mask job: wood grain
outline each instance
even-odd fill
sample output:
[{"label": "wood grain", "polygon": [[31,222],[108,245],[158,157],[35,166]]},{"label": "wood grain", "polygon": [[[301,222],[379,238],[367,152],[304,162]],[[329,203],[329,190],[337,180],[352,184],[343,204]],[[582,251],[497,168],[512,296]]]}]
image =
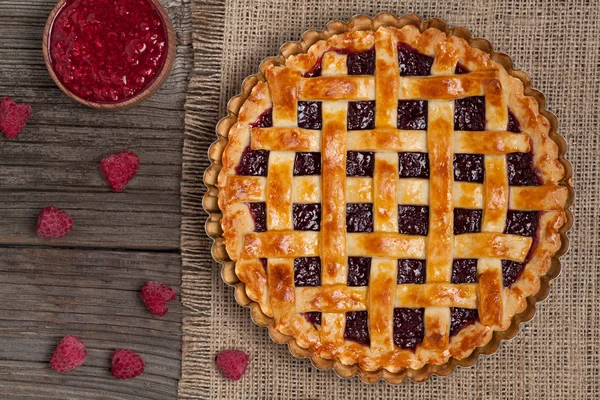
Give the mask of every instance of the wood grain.
[{"label": "wood grain", "polygon": [[[161,253],[67,250],[32,248],[0,248],[0,290],[3,300],[0,307],[0,398],[91,399],[157,399],[176,398],[178,380],[180,372],[181,336],[181,306],[178,301],[169,303],[169,312],[162,318],[156,317],[147,311],[139,295],[141,287],[147,280],[160,280],[179,291],[180,283],[180,255],[170,253]],[[56,343],[66,334],[78,335],[85,343],[89,354],[83,366],[65,375],[56,374],[47,365]],[[128,348],[139,353],[145,361],[147,368],[143,375],[131,381],[118,381],[109,374],[111,352],[117,348]]]},{"label": "wood grain", "polygon": [[[41,244],[55,246],[157,249],[178,249],[180,220],[179,179],[181,175],[181,151],[183,140],[184,105],[192,59],[191,36],[191,14],[189,1],[167,0],[163,1],[172,19],[178,40],[177,55],[173,72],[165,84],[156,95],[138,107],[123,111],[105,112],[90,109],[71,100],[54,85],[45,68],[41,40],[45,21],[54,4],[48,0],[20,1],[0,4],[0,96],[12,96],[15,100],[29,103],[33,109],[33,114],[23,134],[14,140],[0,138],[0,222],[0,244]],[[139,174],[123,194],[113,194],[99,175],[98,163],[105,155],[122,150],[135,151],[142,159]],[[75,229],[68,237],[57,241],[40,241],[32,235],[39,208],[53,204],[72,213],[75,221]]]},{"label": "wood grain", "polygon": [[[160,0],[170,15],[177,36],[177,52],[173,71],[164,85],[152,98],[130,110],[107,112],[90,109],[71,100],[55,86],[45,68],[42,50],[42,35],[46,19],[56,2],[52,0],[0,0],[0,97],[8,96],[32,106],[33,114],[24,132],[17,139],[7,140],[0,134],[0,291],[3,300],[0,304],[0,399],[176,399],[181,360],[181,324],[182,308],[179,301],[169,303],[170,312],[161,319],[147,312],[139,296],[140,289],[147,280],[163,281],[180,293],[180,182],[186,93],[193,60],[192,51],[191,0]],[[139,172],[124,193],[113,193],[100,176],[98,164],[104,156],[123,150],[135,151],[141,159]],[[66,334],[80,335],[88,349],[88,358],[83,366],[66,375],[60,375],[50,369],[48,361],[58,341]],[[57,240],[39,240],[35,234],[35,225],[40,208],[55,205],[68,211],[74,219],[74,229],[67,237]],[[117,381],[109,373],[111,352],[122,347],[137,351],[146,362],[146,372],[135,380]]]}]

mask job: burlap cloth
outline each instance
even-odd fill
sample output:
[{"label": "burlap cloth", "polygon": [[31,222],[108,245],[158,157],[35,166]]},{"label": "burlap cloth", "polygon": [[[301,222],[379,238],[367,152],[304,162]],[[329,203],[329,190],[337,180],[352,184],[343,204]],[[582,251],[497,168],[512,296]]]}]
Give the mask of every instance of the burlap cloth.
[{"label": "burlap cloth", "polygon": [[[600,135],[599,131],[600,53],[600,1],[468,0],[440,2],[433,1],[347,0],[296,1],[292,0],[196,0],[193,9],[195,67],[191,80],[187,108],[182,190],[183,301],[188,308],[184,322],[183,370],[179,396],[184,399],[375,399],[396,398],[425,399],[596,399],[600,397],[600,294]],[[256,327],[250,320],[249,311],[235,303],[232,289],[221,282],[219,265],[211,261],[209,240],[204,234],[205,215],[201,205],[203,191],[202,174],[208,165],[207,148],[215,138],[214,127],[224,115],[228,99],[238,93],[243,78],[256,72],[261,59],[277,54],[281,43],[298,39],[305,29],[322,29],[328,21],[335,19],[347,20],[356,14],[375,15],[384,10],[400,15],[411,11],[424,18],[439,17],[451,26],[464,26],[476,36],[487,38],[497,50],[510,54],[517,68],[525,69],[532,77],[532,86],[546,94],[549,109],[558,116],[560,133],[566,138],[569,146],[567,157],[573,165],[576,201],[572,208],[575,224],[570,232],[571,251],[562,259],[562,274],[553,284],[550,298],[539,304],[536,318],[523,326],[516,338],[503,344],[495,355],[482,357],[473,368],[459,368],[448,377],[433,377],[422,385],[408,381],[398,387],[381,382],[369,386],[356,378],[345,380],[338,378],[333,371],[318,371],[305,359],[295,359],[284,346],[272,343],[265,328]],[[252,356],[249,371],[241,382],[223,380],[213,364],[217,351],[228,348],[241,348]]]}]

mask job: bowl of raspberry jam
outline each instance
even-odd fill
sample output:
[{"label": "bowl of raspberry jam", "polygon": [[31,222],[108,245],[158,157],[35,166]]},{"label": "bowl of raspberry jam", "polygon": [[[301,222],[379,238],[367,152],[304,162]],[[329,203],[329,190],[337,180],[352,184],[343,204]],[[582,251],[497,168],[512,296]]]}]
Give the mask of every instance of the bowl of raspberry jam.
[{"label": "bowl of raspberry jam", "polygon": [[43,37],[44,56],[47,68],[53,80],[64,93],[78,102],[93,108],[111,110],[132,107],[151,97],[165,82],[173,67],[176,49],[175,33],[167,13],[158,0],[60,0],[48,18]]}]

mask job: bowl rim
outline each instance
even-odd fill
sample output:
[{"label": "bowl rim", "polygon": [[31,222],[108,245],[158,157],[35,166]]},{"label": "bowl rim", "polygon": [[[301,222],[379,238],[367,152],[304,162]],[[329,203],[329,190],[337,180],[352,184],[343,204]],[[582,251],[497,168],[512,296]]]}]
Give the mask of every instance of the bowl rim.
[{"label": "bowl rim", "polygon": [[[570,208],[574,199],[572,184],[572,167],[565,158],[566,140],[557,133],[558,121],[554,114],[545,109],[546,103],[544,95],[531,87],[529,76],[524,71],[514,68],[511,58],[506,54],[494,51],[489,41],[485,39],[472,37],[470,31],[463,27],[449,28],[442,19],[434,18],[424,21],[414,13],[396,17],[389,13],[381,13],[372,18],[364,15],[356,15],[348,23],[336,20],[328,23],[323,31],[308,30],[303,34],[300,41],[285,43],[281,48],[278,56],[264,59],[260,65],[260,72],[247,77],[242,83],[241,92],[230,100],[227,106],[227,116],[221,119],[216,127],[217,139],[210,147],[208,153],[211,164],[205,171],[204,180],[207,190],[203,199],[203,208],[209,215],[205,227],[206,232],[213,240],[211,251],[213,259],[221,264],[221,277],[226,284],[235,287],[235,298],[239,304],[250,309],[251,318],[256,325],[268,327],[271,339],[277,343],[288,345],[289,351],[297,358],[309,358],[317,369],[334,369],[337,375],[343,378],[350,378],[356,375],[365,383],[374,383],[382,379],[391,384],[399,384],[408,379],[414,382],[424,382],[434,375],[444,376],[452,373],[456,366],[472,367],[481,354],[491,355],[497,351],[502,341],[514,338],[518,332],[520,323],[531,320],[535,314],[535,304],[547,298],[551,281],[560,274],[560,257],[568,251],[569,243],[566,234],[573,224],[573,217]],[[227,136],[230,128],[237,122],[237,116],[242,105],[249,96],[254,86],[264,78],[262,71],[270,64],[279,65],[285,63],[286,58],[294,54],[305,53],[310,46],[320,40],[349,31],[362,30],[375,30],[382,26],[392,26],[399,28],[408,25],[416,26],[422,32],[430,28],[435,28],[449,35],[460,37],[467,41],[470,46],[488,53],[493,60],[501,64],[510,74],[523,82],[525,95],[533,97],[539,103],[539,112],[550,121],[550,138],[558,145],[558,160],[564,168],[564,175],[558,184],[568,188],[568,196],[565,208],[566,222],[559,230],[561,246],[551,259],[551,265],[547,273],[540,277],[540,289],[536,294],[528,297],[525,310],[515,315],[509,328],[504,331],[494,331],[492,339],[485,345],[477,348],[465,359],[450,358],[444,365],[427,365],[419,369],[406,369],[393,373],[381,368],[376,371],[363,371],[357,364],[347,365],[335,360],[324,359],[297,344],[294,337],[282,334],[275,329],[272,318],[265,315],[258,304],[246,296],[244,283],[240,281],[235,272],[235,262],[229,258],[225,246],[220,222],[222,215],[218,205],[217,179],[222,165],[222,154],[228,142]]]},{"label": "bowl rim", "polygon": [[165,25],[167,36],[167,53],[159,74],[154,79],[148,87],[133,97],[117,103],[100,103],[86,100],[73,93],[61,82],[53,68],[50,58],[50,35],[53,23],[57,15],[66,4],[67,0],[58,0],[47,19],[43,33],[42,46],[43,55],[46,67],[53,81],[67,96],[76,101],[91,108],[102,110],[118,110],[130,108],[143,102],[155,94],[165,82],[173,69],[176,56],[177,41],[174,28],[167,12],[159,0],[146,0],[152,3],[159,13]]}]

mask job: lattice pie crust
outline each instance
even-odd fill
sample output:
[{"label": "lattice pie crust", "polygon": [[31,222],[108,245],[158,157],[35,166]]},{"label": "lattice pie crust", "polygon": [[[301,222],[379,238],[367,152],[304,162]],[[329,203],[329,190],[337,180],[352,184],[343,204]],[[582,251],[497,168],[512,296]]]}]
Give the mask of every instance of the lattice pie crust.
[{"label": "lattice pie crust", "polygon": [[[432,28],[422,33],[414,25],[401,28],[382,27],[374,31],[351,31],[316,43],[305,53],[287,58],[285,66],[269,66],[238,114],[236,124],[231,127],[218,179],[219,199],[226,248],[249,298],[259,304],[262,312],[273,319],[275,330],[295,338],[296,344],[325,359],[336,360],[347,365],[358,364],[364,371],[418,369],[427,364],[442,364],[452,357],[461,359],[490,340],[494,331],[506,330],[515,314],[525,310],[527,297],[538,292],[541,280],[561,243],[558,230],[564,223],[568,188],[558,184],[564,174],[556,143],[549,138],[549,121],[539,113],[537,101],[523,94],[523,84],[482,51],[470,47],[466,41]],[[485,105],[485,127],[481,130],[455,130],[458,101],[478,97]],[[455,180],[455,155],[474,155],[481,161],[483,182]],[[528,154],[537,184],[511,184],[511,154]],[[432,58],[429,76],[414,76],[398,51]],[[349,110],[366,104],[371,107],[373,127],[349,129]],[[427,176],[405,176],[402,171],[402,159],[415,154],[428,160]],[[349,260],[368,259],[367,285],[349,285]],[[299,155],[319,152],[320,170],[308,175],[294,174]],[[347,176],[349,157],[366,155],[373,171],[361,176]],[[426,232],[411,231],[402,213],[408,210],[425,210]],[[479,217],[477,231],[457,233],[455,224],[463,209]],[[374,71],[367,75],[349,71],[349,57],[373,57]],[[298,265],[317,256],[321,265],[307,270],[316,278],[303,286],[297,285]],[[525,215],[535,215],[534,234],[511,232],[509,224]],[[314,219],[308,230],[294,229],[297,205],[316,205],[305,217]],[[355,203],[367,210],[367,228],[348,225],[348,213]],[[399,125],[400,104],[421,107],[420,121]],[[474,279],[455,279],[455,260],[473,260]],[[320,116],[312,129],[299,126],[299,102]],[[399,278],[400,265],[424,265],[420,278]],[[240,163],[262,160],[266,168],[240,174]],[[507,266],[520,265],[522,269],[507,286]],[[477,316],[454,328],[455,318],[461,318],[460,309]],[[253,204],[259,204],[264,215],[253,213]],[[508,130],[509,125],[517,123],[520,133]]]}]

